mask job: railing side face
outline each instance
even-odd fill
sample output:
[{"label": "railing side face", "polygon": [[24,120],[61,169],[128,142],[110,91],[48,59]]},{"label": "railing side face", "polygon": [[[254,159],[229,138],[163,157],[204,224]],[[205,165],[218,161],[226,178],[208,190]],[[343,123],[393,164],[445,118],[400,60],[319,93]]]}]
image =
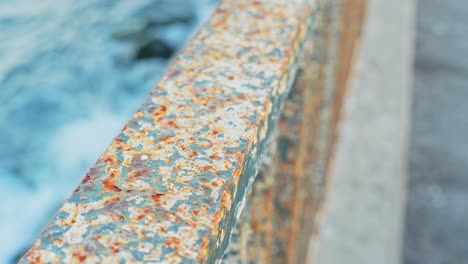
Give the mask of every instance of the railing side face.
[{"label": "railing side face", "polygon": [[320,154],[320,161],[314,163],[314,174],[311,179],[315,181],[313,190],[315,199],[315,205],[313,230],[309,247],[308,258],[309,263],[314,263],[317,259],[317,245],[320,239],[322,212],[325,206],[330,180],[328,176],[330,170],[333,166],[334,152],[339,136],[339,123],[342,111],[342,107],[346,96],[349,82],[352,78],[354,69],[355,57],[358,51],[362,28],[366,13],[368,0],[327,0],[330,2],[329,9],[329,16],[326,16],[325,24],[334,24],[334,30],[329,39],[334,40],[333,50],[329,50],[329,64],[334,70],[324,82],[329,86],[332,86],[334,91],[333,96],[329,97],[327,106],[328,110],[321,110],[327,113],[321,116],[327,116],[329,123],[319,122],[323,125],[325,124],[329,127],[324,129],[315,148]]},{"label": "railing side face", "polygon": [[309,249],[314,249],[314,244],[310,248],[311,237],[315,241],[319,233],[320,212],[325,201],[328,180],[327,176],[333,154],[341,108],[353,62],[353,56],[358,39],[366,5],[366,0],[322,0],[311,30],[313,34],[306,40],[299,65],[300,69],[278,122],[278,131],[271,141],[271,148],[254,184],[251,196],[234,233],[233,240],[224,259],[225,263],[306,263]]},{"label": "railing side face", "polygon": [[[319,187],[325,174],[321,160],[326,159],[327,148],[328,144],[319,144],[318,140],[326,142],[331,121],[330,110],[335,87],[333,83],[335,70],[333,58],[335,50],[330,48],[337,43],[337,23],[331,23],[332,17],[337,11],[338,6],[332,5],[334,1],[321,1],[319,10],[310,26],[309,31],[313,33],[306,39],[301,55],[301,59],[298,64],[300,69],[279,119],[277,133],[272,139],[270,152],[266,159],[253,186],[253,190],[248,204],[236,229],[235,236],[225,257],[226,263],[302,263],[306,261],[308,246],[314,224],[314,219],[319,203],[317,191],[322,192]],[[321,149],[317,145],[325,145]]]},{"label": "railing side face", "polygon": [[214,262],[221,259],[250,187],[254,180],[281,110],[285,102],[298,68],[298,59],[309,33],[307,25],[317,7],[315,1],[267,0],[258,1],[240,0],[225,0],[219,7],[210,21],[177,57],[161,80],[129,122],[87,174],[71,196],[58,211],[20,263],[117,263],[122,261],[133,263],[148,261],[172,263],[177,262]]}]

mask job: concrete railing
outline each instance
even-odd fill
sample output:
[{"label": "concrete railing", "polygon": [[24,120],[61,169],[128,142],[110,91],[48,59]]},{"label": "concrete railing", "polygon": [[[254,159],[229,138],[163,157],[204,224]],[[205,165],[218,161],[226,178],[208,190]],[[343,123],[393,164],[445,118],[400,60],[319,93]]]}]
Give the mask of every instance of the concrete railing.
[{"label": "concrete railing", "polygon": [[63,204],[20,263],[133,263],[142,262],[165,263],[212,263],[216,262],[295,263],[305,261],[308,246],[323,199],[326,182],[326,173],[334,143],[335,133],[354,49],[365,4],[363,0],[294,0],[225,0],[219,6],[210,20],[178,55],[160,81],[124,128],[87,174],[68,200]]}]

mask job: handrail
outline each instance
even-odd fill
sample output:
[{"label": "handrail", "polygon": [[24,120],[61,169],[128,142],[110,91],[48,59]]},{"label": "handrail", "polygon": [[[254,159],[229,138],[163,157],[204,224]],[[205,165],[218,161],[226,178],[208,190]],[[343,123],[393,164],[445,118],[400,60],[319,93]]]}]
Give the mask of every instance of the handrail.
[{"label": "handrail", "polygon": [[[319,126],[331,126],[331,117],[322,113],[333,108],[334,85],[335,65],[328,55],[336,52],[330,44],[337,41],[337,23],[326,24],[331,14],[340,15],[330,0],[223,0],[208,23],[206,23],[174,61],[141,106],[45,228],[20,263],[133,263],[141,262],[168,263],[213,263],[237,254],[241,259],[268,263],[274,256],[288,263],[304,261],[307,242],[311,229],[306,223],[318,207],[314,190],[315,159],[328,159],[331,143],[329,130],[320,131]],[[253,257],[245,252],[232,253],[239,242],[244,249],[247,244],[256,243],[255,248],[276,248],[275,253],[265,252]],[[255,235],[255,239],[243,243],[236,236],[246,237],[242,225],[248,226]],[[314,147],[321,139],[326,150],[320,153]],[[245,203],[248,207],[238,224]],[[254,195],[247,199],[254,183]],[[298,254],[285,254],[297,248]],[[255,222],[264,225],[260,232]],[[232,235],[233,243],[227,248]]]}]

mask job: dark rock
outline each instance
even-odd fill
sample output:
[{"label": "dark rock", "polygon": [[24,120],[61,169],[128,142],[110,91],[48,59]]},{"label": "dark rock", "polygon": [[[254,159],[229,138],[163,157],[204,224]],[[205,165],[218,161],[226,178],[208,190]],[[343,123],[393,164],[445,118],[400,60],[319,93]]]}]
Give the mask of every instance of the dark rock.
[{"label": "dark rock", "polygon": [[167,59],[171,57],[175,50],[167,44],[161,40],[157,38],[156,38],[143,42],[137,49],[135,55],[135,60],[139,60],[155,58],[165,58]]}]

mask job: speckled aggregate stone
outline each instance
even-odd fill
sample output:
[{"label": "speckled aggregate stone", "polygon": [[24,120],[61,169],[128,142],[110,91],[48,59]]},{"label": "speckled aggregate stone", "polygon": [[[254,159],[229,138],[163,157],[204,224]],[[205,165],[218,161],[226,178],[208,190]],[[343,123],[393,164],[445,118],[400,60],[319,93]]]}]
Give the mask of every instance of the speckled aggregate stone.
[{"label": "speckled aggregate stone", "polygon": [[[328,135],[333,126],[330,112],[336,108],[336,95],[333,76],[336,72],[334,43],[339,40],[335,25],[329,21],[334,13],[339,13],[339,1],[331,0],[322,0],[317,14],[309,22],[309,35],[305,40],[299,59],[300,69],[297,74],[279,118],[277,126],[277,135],[273,134],[273,139],[270,145],[270,151],[264,159],[258,175],[254,182],[252,192],[231,239],[228,249],[223,259],[224,263],[306,263],[310,240],[316,223],[316,218],[323,199],[327,162],[333,140]],[[339,17],[334,17],[337,22]]]},{"label": "speckled aggregate stone", "polygon": [[20,263],[134,263],[143,262],[166,263],[212,263],[221,259],[250,187],[255,177],[269,137],[273,130],[298,68],[297,59],[307,32],[307,22],[316,8],[316,1],[268,0],[257,1],[239,0],[226,0],[221,3],[209,23],[202,28],[184,50],[175,58],[167,72],[124,128],[87,174],[71,196],[61,207]]}]

